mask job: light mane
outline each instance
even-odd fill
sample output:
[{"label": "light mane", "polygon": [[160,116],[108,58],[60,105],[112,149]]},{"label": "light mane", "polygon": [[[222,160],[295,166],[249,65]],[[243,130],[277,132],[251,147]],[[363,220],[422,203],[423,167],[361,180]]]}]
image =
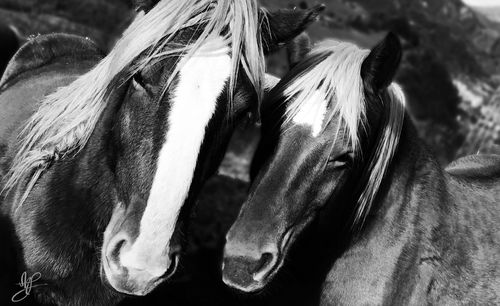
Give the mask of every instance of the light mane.
[{"label": "light mane", "polygon": [[392,83],[388,88],[386,97],[382,101],[386,113],[384,125],[378,139],[367,171],[368,177],[367,182],[358,200],[358,205],[354,221],[354,228],[360,228],[364,223],[370,211],[378,191],[387,172],[392,160],[396,153],[398,146],[403,126],[406,108],[406,99],[402,88],[396,83]]},{"label": "light mane", "polygon": [[[227,44],[231,46],[232,68],[229,87],[230,99],[234,93],[239,66],[241,65],[261,100],[265,66],[259,23],[259,8],[256,0],[162,0],[147,14],[138,16],[125,32],[111,52],[89,72],[83,75],[67,86],[60,88],[45,98],[37,111],[28,121],[20,135],[21,143],[3,190],[11,190],[24,180],[28,179],[24,194],[20,200],[19,205],[23,203],[41,175],[53,162],[69,156],[73,156],[85,147],[107,103],[113,88],[121,84],[116,84],[117,77],[125,72],[127,79],[155,60],[171,56],[182,57],[167,83],[165,90],[185,63],[201,46],[214,39],[224,36]],[[178,32],[192,26],[205,26],[200,36],[190,44],[182,45],[172,43]],[[142,53],[151,50],[138,63],[134,62]]]},{"label": "light mane", "polygon": [[[322,120],[322,109],[325,101],[336,104],[328,120],[338,116],[340,120],[339,128],[345,131],[354,150],[359,156],[360,152],[359,133],[361,128],[365,128],[366,120],[366,102],[363,81],[361,75],[361,65],[370,52],[369,50],[364,50],[351,43],[328,40],[321,43],[311,51],[308,57],[323,57],[321,61],[312,67],[307,68],[296,76],[283,91],[285,99],[290,103],[287,108],[283,122],[285,127],[299,115],[302,107],[311,108],[310,100],[314,100],[317,110],[312,112],[318,115],[318,120]],[[368,162],[367,179],[358,200],[354,220],[354,228],[363,225],[374,201],[388,168],[397,149],[404,120],[406,99],[401,88],[397,83],[392,83],[384,94],[380,97],[385,111],[385,115],[382,129],[378,136],[372,157]],[[322,93],[322,97],[318,97],[318,93]]]}]

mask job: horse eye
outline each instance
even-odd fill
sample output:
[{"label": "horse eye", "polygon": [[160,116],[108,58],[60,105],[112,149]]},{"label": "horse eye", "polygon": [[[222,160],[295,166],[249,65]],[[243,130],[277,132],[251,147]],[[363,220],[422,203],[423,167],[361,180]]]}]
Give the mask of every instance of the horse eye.
[{"label": "horse eye", "polygon": [[340,169],[345,168],[351,166],[352,163],[354,159],[354,156],[352,152],[347,152],[340,155],[331,158],[328,162],[336,169]]},{"label": "horse eye", "polygon": [[146,85],[143,77],[141,73],[142,72],[138,72],[134,74],[132,78],[132,83],[135,89],[138,90],[144,90],[146,89]]}]

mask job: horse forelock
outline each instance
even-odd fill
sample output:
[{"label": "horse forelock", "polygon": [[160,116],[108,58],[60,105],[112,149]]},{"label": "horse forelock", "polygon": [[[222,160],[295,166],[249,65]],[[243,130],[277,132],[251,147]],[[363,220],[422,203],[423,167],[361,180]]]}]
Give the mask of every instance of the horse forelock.
[{"label": "horse forelock", "polygon": [[[258,94],[259,102],[262,95],[265,66],[260,30],[258,5],[256,0],[162,0],[147,14],[138,16],[129,27],[110,53],[90,71],[77,79],[68,86],[60,88],[45,98],[38,109],[24,127],[20,135],[20,146],[4,186],[4,191],[11,190],[25,178],[29,178],[27,187],[18,205],[23,203],[40,175],[56,160],[76,154],[85,147],[102,113],[107,105],[107,101],[116,83],[116,78],[125,72],[127,79],[147,65],[153,60],[165,57],[178,57],[176,68],[167,82],[167,88],[181,69],[183,63],[209,42],[224,36],[227,43],[231,45],[232,69],[230,80],[230,102],[235,89],[240,64]],[[180,30],[195,26],[205,26],[201,35],[186,45],[171,44]],[[144,52],[150,52],[138,62],[134,62]]]},{"label": "horse forelock", "polygon": [[[336,103],[326,120],[330,121],[335,117],[339,117],[340,123],[335,137],[339,135],[338,131],[345,131],[351,144],[358,156],[361,152],[359,133],[368,124],[366,113],[366,101],[364,85],[361,75],[361,66],[364,60],[369,55],[369,50],[364,50],[351,43],[328,40],[322,42],[312,50],[304,62],[309,65],[297,66],[299,71],[294,71],[294,76],[278,85],[278,89],[281,93],[270,93],[275,96],[281,94],[288,105],[284,114],[282,128],[286,128],[293,121],[300,116],[303,108],[311,108],[313,104],[317,109],[308,112],[315,114],[316,120],[323,121],[325,102]],[[376,142],[372,159],[368,161],[367,179],[358,199],[354,219],[353,228],[363,224],[369,212],[389,166],[397,149],[404,120],[405,108],[405,97],[400,85],[392,83],[382,101],[387,114],[380,134]]]},{"label": "horse forelock", "polygon": [[[307,57],[321,59],[320,61],[306,68],[295,77],[284,90],[285,99],[289,104],[284,115],[284,126],[299,116],[302,109],[310,106],[310,101],[335,103],[334,107],[328,116],[327,121],[337,116],[341,118],[339,126],[347,131],[350,141],[355,149],[359,146],[358,127],[365,122],[365,102],[363,82],[361,78],[361,64],[368,54],[367,50],[362,50],[350,43],[328,40],[318,44]],[[318,108],[324,107],[324,103],[313,103]],[[315,113],[322,115],[322,111],[318,109]]]}]

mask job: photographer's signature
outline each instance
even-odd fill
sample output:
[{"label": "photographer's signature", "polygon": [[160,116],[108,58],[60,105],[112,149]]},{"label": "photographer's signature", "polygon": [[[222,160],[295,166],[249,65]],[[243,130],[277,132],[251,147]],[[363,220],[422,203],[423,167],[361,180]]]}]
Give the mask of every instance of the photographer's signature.
[{"label": "photographer's signature", "polygon": [[16,284],[23,289],[13,295],[11,299],[12,302],[20,302],[22,301],[30,295],[32,287],[33,288],[34,288],[46,285],[47,284],[35,284],[35,282],[39,281],[42,277],[41,273],[37,272],[32,275],[33,276],[28,277],[27,272],[22,273],[20,283]]}]

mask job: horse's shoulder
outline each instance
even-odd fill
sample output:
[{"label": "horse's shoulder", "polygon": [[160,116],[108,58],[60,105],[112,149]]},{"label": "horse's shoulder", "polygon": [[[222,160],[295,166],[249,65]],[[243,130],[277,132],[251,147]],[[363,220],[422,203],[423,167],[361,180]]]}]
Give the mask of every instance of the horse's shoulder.
[{"label": "horse's shoulder", "polygon": [[457,176],[461,176],[481,178],[500,178],[500,155],[488,155],[474,155],[463,157],[454,161],[447,166],[445,170],[450,174]]},{"label": "horse's shoulder", "polygon": [[24,73],[58,61],[65,61],[69,63],[92,60],[97,62],[103,58],[103,53],[97,45],[90,39],[75,35],[67,34],[50,34],[39,36],[35,38],[31,39],[20,48],[10,61],[0,81],[0,88],[20,75]]}]

